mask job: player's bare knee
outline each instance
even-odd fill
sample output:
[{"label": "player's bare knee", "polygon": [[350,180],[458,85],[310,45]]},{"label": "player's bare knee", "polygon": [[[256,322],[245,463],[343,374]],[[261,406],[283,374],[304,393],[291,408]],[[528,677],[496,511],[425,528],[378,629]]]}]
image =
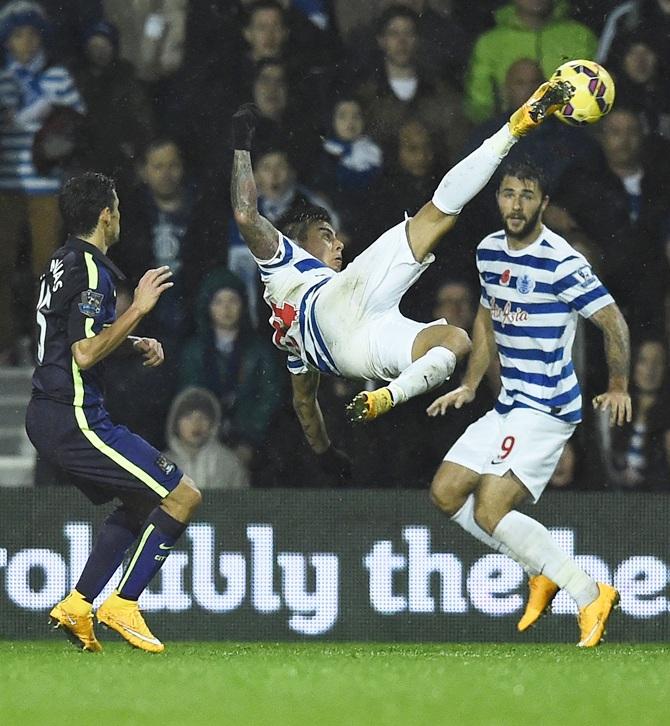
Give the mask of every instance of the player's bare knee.
[{"label": "player's bare knee", "polygon": [[450,349],[456,356],[459,359],[463,358],[470,354],[472,347],[472,342],[468,333],[464,329],[453,326],[449,326],[448,331],[444,345]]},{"label": "player's bare knee", "polygon": [[189,477],[184,476],[172,492],[163,500],[162,505],[163,509],[171,516],[179,521],[185,522],[189,521],[202,502],[202,496],[195,484]]},{"label": "player's bare knee", "polygon": [[473,515],[478,526],[490,535],[492,535],[498,524],[508,511],[505,507],[486,498],[484,499],[476,496]]},{"label": "player's bare knee", "polygon": [[449,486],[449,481],[438,474],[432,481],[429,495],[432,503],[445,514],[452,516],[458,512],[464,504],[466,497],[460,492]]}]

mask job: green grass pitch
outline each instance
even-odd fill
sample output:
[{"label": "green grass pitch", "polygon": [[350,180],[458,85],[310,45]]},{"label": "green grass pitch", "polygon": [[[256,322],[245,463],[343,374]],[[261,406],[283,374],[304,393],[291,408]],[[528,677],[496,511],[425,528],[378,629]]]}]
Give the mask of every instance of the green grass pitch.
[{"label": "green grass pitch", "polygon": [[0,723],[5,725],[132,726],[187,726],[191,724],[250,726],[383,726],[496,725],[556,725],[670,724],[670,646],[609,644],[585,652],[571,645],[449,644],[375,644],[169,643],[165,653],[155,656],[136,651],[121,643],[105,642],[105,653],[96,655],[79,652],[62,640],[46,642],[0,642]]}]

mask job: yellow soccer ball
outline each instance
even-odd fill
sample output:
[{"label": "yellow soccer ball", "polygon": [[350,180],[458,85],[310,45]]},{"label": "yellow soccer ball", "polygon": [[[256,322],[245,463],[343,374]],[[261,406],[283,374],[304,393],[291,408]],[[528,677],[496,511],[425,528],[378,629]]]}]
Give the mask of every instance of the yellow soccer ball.
[{"label": "yellow soccer ball", "polygon": [[570,102],[556,112],[556,116],[565,123],[576,126],[595,123],[612,109],[615,97],[615,84],[608,71],[595,61],[587,60],[573,60],[562,64],[554,73],[551,79],[568,82],[575,90],[574,94]]}]

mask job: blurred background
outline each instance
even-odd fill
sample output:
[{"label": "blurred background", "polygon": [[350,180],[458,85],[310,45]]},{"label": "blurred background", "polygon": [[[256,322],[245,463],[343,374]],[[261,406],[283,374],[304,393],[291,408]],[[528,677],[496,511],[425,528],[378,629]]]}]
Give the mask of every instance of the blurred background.
[{"label": "blurred background", "polygon": [[[107,362],[107,403],[113,419],[130,427],[184,467],[202,488],[338,488],[345,484],[319,471],[292,411],[285,356],[272,347],[259,277],[232,217],[229,200],[229,121],[238,104],[254,100],[262,115],[253,155],[262,213],[277,225],[294,206],[313,200],[331,211],[349,260],[428,199],[445,171],[500,127],[510,113],[564,60],[589,57],[605,65],[617,83],[614,111],[591,129],[569,127],[552,118],[512,151],[532,156],[545,169],[551,189],[545,223],[582,252],[614,295],[630,324],[634,350],[631,380],[635,420],[614,431],[587,406],[591,396],[604,390],[607,379],[599,331],[580,321],[574,355],[586,405],[584,422],[568,445],[549,487],[558,490],[669,491],[670,413],[667,402],[669,325],[670,191],[670,0],[510,0],[395,0],[64,0],[14,1],[0,4],[0,255],[7,269],[0,281],[0,486],[66,485],[62,476],[36,459],[22,429],[33,363],[35,283],[63,235],[57,207],[57,193],[66,178],[87,169],[115,177],[121,202],[121,240],[109,253],[129,278],[118,294],[119,313],[131,302],[134,285],[148,267],[170,264],[176,281],[138,332],[162,340],[167,364],[145,371],[138,360],[117,358]],[[426,417],[425,406],[459,380],[458,371],[450,383],[367,427],[352,429],[344,419],[344,406],[362,383],[323,378],[319,395],[333,442],[352,456],[355,488],[424,489],[447,449],[469,424],[491,406],[499,386],[495,378],[482,385],[474,404],[438,420]],[[439,247],[436,261],[403,300],[403,313],[426,321],[441,317],[469,330],[479,303],[474,251],[481,238],[501,227],[494,198],[495,179],[464,211],[458,224]]]}]

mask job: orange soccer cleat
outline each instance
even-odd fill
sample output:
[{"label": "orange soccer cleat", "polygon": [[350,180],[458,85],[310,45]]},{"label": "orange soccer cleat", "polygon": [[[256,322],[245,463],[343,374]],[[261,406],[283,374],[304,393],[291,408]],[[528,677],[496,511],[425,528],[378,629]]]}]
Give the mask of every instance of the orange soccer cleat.
[{"label": "orange soccer cleat", "polygon": [[527,630],[535,624],[540,617],[546,613],[560,588],[551,580],[545,576],[540,574],[540,575],[529,577],[528,583],[529,587],[529,595],[527,604],[524,612],[517,625],[518,631],[523,632]]},{"label": "orange soccer cleat", "polygon": [[78,592],[74,589],[65,599],[56,604],[50,612],[50,620],[55,629],[61,629],[72,643],[80,649],[91,652],[102,652],[102,647],[94,634],[92,605]]},{"label": "orange soccer cleat", "polygon": [[392,396],[390,391],[386,386],[372,391],[364,391],[356,395],[347,406],[347,413],[350,421],[354,423],[367,422],[372,420],[390,411],[394,404]]},{"label": "orange soccer cleat", "polygon": [[567,104],[574,93],[574,86],[564,81],[552,80],[541,84],[538,88],[524,104],[511,115],[509,122],[511,133],[517,137],[522,137],[541,124],[544,119]]},{"label": "orange soccer cleat", "polygon": [[577,647],[593,647],[598,645],[604,636],[607,623],[613,609],[618,605],[620,597],[616,589],[606,584],[598,582],[599,595],[592,603],[580,609],[578,617],[581,638]]},{"label": "orange soccer cleat", "polygon": [[153,653],[158,653],[164,651],[164,645],[150,631],[141,613],[137,602],[122,598],[114,591],[99,608],[96,615],[98,622],[117,632],[134,647]]}]

